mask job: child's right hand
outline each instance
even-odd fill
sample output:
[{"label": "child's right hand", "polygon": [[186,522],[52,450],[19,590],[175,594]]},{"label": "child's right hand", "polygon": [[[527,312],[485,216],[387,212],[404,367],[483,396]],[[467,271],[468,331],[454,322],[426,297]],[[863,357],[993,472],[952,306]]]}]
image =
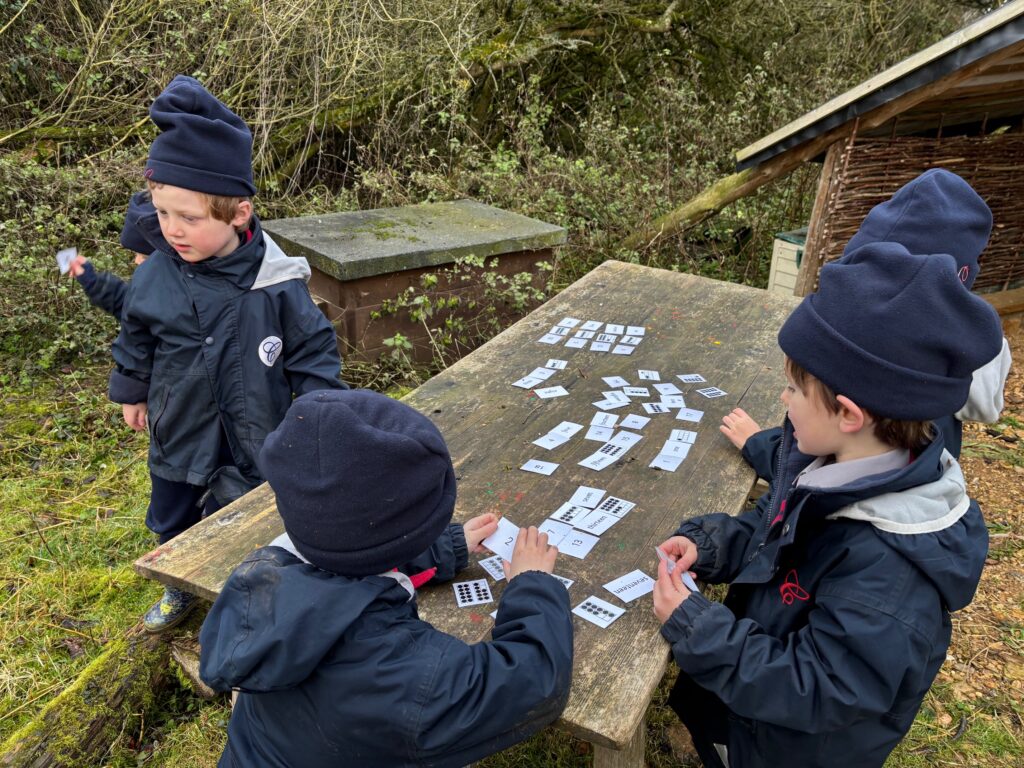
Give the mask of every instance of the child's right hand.
[{"label": "child's right hand", "polygon": [[730,413],[723,417],[720,430],[730,441],[737,448],[742,450],[748,438],[761,431],[761,427],[741,408],[736,408]]},{"label": "child's right hand", "polygon": [[463,530],[469,552],[477,553],[485,551],[480,543],[486,538],[495,533],[498,527],[498,517],[492,513],[485,513],[469,520],[463,524]]},{"label": "child's right hand", "polygon": [[528,528],[521,528],[514,549],[511,563],[507,561],[503,561],[504,570],[509,581],[521,573],[533,570],[552,574],[558,551],[556,547],[548,545],[548,534],[540,533],[535,525]]},{"label": "child's right hand", "polygon": [[72,259],[69,264],[69,271],[72,276],[76,278],[84,273],[84,266],[87,262],[87,259],[83,256],[79,254]]},{"label": "child's right hand", "polygon": [[658,547],[677,564],[673,572],[689,571],[698,558],[697,544],[688,538],[676,535],[661,543]]},{"label": "child's right hand", "polygon": [[123,404],[123,414],[125,422],[135,431],[141,431],[146,429],[146,419],[148,410],[148,406],[146,402],[132,404]]}]

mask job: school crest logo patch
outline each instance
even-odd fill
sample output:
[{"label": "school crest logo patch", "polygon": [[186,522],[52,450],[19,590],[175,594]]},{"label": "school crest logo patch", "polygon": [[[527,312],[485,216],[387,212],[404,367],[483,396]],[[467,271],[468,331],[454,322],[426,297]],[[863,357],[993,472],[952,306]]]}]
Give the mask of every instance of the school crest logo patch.
[{"label": "school crest logo patch", "polygon": [[279,337],[273,336],[269,336],[260,343],[258,350],[259,360],[268,367],[272,367],[279,356],[283,348],[283,342]]}]

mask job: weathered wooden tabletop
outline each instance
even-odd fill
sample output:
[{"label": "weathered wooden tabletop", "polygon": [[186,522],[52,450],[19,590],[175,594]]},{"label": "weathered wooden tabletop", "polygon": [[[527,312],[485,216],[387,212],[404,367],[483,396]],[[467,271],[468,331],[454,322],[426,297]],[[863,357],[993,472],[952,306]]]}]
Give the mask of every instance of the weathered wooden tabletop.
[{"label": "weathered wooden tabletop", "polygon": [[[555,573],[576,580],[569,593],[573,607],[592,594],[620,605],[601,585],[636,568],[656,576],[655,546],[673,533],[681,519],[715,511],[738,512],[750,489],[755,475],[717,429],[722,415],[739,405],[765,425],[781,421],[782,356],[775,341],[778,329],[798,299],[733,284],[612,261],[604,263],[519,322],[410,394],[405,401],[429,416],[441,429],[450,447],[459,483],[456,521],[494,510],[519,525],[539,524],[583,484],[638,503],[636,508],[605,533],[585,560],[559,555]],[[606,630],[574,617],[575,657],[572,692],[561,725],[600,748],[623,749],[638,730],[651,695],[663,675],[669,655],[648,596],[625,605],[627,612]],[[283,530],[266,484],[136,562],[139,573],[214,599],[232,569],[252,550],[269,542]],[[530,443],[564,420],[588,426],[607,387],[601,377],[619,375],[635,386],[651,386],[638,380],[637,369],[652,369],[684,391],[687,406],[706,412],[700,424],[675,420],[674,413],[653,415],[641,433],[644,438],[617,463],[597,473],[576,464],[601,446],[578,435],[551,452]],[[537,343],[537,339],[565,316],[647,327],[645,339],[630,357]],[[497,604],[458,610],[450,585],[426,586],[418,596],[421,616],[438,628],[470,642],[488,638],[493,623],[488,614]],[[662,472],[648,467],[673,428],[698,430],[696,443],[676,473]],[[569,365],[541,386],[563,385],[571,395],[545,400],[510,384],[551,358],[567,359]],[[561,465],[550,477],[524,472],[518,468],[532,457]],[[459,579],[485,578],[475,555]],[[693,390],[716,385],[729,395],[708,400]],[[707,384],[683,384],[677,374],[703,374]],[[612,412],[646,415],[638,404]],[[497,600],[506,582],[491,585]]]}]

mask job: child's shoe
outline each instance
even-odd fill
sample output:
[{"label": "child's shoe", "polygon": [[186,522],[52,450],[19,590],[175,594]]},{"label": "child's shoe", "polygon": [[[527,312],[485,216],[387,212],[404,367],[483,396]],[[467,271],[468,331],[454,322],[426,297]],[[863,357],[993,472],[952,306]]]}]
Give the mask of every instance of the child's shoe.
[{"label": "child's shoe", "polygon": [[147,611],[143,618],[143,623],[146,630],[152,633],[158,633],[176,626],[184,620],[195,606],[197,601],[196,595],[168,586],[165,589],[163,597]]}]

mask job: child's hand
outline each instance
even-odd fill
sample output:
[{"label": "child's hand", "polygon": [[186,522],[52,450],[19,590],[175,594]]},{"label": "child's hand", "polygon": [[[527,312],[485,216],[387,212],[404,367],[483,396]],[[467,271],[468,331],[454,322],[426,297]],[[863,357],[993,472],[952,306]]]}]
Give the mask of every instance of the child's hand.
[{"label": "child's hand", "polygon": [[659,545],[659,549],[675,562],[677,571],[681,570],[689,571],[698,558],[697,544],[690,539],[682,536],[673,536]]},{"label": "child's hand", "polygon": [[748,438],[760,431],[761,427],[741,408],[736,408],[729,414],[723,417],[720,430],[736,448],[742,449]]},{"label": "child's hand", "polygon": [[690,589],[683,584],[680,577],[683,569],[676,567],[670,575],[665,561],[659,561],[657,582],[653,591],[654,612],[663,624],[691,593]]},{"label": "child's hand", "polygon": [[492,513],[485,513],[467,521],[463,526],[467,547],[470,552],[477,553],[484,551],[481,542],[496,531],[498,526],[498,517]]},{"label": "child's hand", "polygon": [[123,404],[123,414],[125,422],[135,431],[143,431],[146,427],[146,420],[148,407],[146,402],[132,404]]},{"label": "child's hand", "polygon": [[521,573],[532,570],[552,573],[558,552],[556,547],[547,545],[548,537],[546,533],[540,533],[536,527],[521,528],[514,548],[512,562],[503,561],[504,570],[509,581]]},{"label": "child's hand", "polygon": [[69,271],[72,276],[76,278],[84,273],[84,266],[87,262],[87,259],[83,256],[79,254],[74,257],[69,263]]}]

